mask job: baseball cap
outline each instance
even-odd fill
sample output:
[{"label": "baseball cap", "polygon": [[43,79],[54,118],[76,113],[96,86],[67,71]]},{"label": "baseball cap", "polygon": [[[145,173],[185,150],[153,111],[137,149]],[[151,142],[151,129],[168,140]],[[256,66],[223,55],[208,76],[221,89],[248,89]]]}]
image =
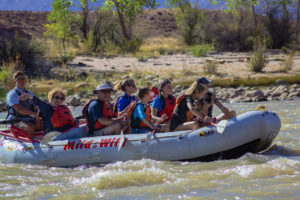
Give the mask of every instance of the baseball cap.
[{"label": "baseball cap", "polygon": [[112,87],[107,83],[103,83],[99,85],[98,85],[94,91],[93,89],[93,93],[97,93],[95,92],[103,90],[108,90],[108,89],[112,91],[113,91]]},{"label": "baseball cap", "polygon": [[196,80],[199,85],[200,83],[203,84],[208,84],[212,82],[211,80],[208,80],[204,77],[200,77],[202,78],[199,78]]}]

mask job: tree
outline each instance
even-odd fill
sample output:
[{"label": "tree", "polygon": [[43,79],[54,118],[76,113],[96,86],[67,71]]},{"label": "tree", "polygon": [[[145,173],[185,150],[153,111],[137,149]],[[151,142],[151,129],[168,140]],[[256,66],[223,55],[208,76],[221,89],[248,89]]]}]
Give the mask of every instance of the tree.
[{"label": "tree", "polygon": [[134,24],[137,13],[141,13],[145,7],[152,8],[156,6],[156,1],[154,0],[105,0],[104,3],[104,9],[108,9],[113,11],[117,16],[118,17],[118,21],[121,27],[123,37],[127,40],[131,40],[133,36],[132,29],[133,24]]},{"label": "tree", "polygon": [[179,28],[182,36],[185,43],[190,46],[195,44],[200,31],[200,26],[204,19],[204,15],[203,11],[199,8],[197,0],[193,5],[189,0],[167,0],[166,3],[167,6],[174,9],[177,27]]},{"label": "tree", "polygon": [[297,7],[297,14],[296,29],[296,38],[298,45],[299,43],[299,36],[300,22],[300,0],[298,0]]},{"label": "tree", "polygon": [[65,43],[66,41],[74,36],[74,32],[72,30],[72,24],[74,23],[75,19],[75,15],[73,15],[70,9],[71,5],[73,4],[71,0],[54,0],[52,4],[52,9],[51,13],[47,16],[47,20],[51,23],[45,25],[46,29],[45,36],[53,38],[58,40],[61,41],[64,52],[65,50]]}]

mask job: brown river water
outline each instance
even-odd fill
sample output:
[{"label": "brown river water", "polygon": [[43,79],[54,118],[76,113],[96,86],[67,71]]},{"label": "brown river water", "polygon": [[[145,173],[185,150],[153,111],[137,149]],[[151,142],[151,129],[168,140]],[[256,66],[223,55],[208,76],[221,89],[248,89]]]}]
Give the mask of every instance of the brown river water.
[{"label": "brown river water", "polygon": [[[0,162],[0,199],[33,199],[37,200],[74,199],[179,199],[238,199],[300,199],[300,100],[294,101],[282,101],[251,103],[243,103],[225,104],[229,107],[234,109],[239,113],[254,109],[260,105],[264,105],[270,110],[275,112],[280,116],[282,124],[281,130],[274,142],[274,146],[264,153],[256,154],[249,153],[238,159],[209,162],[169,162],[149,160],[118,162],[104,165],[80,166],[73,168],[62,168],[17,164],[4,164]],[[1,113],[0,118],[4,119],[5,113]],[[79,109],[75,109],[74,114],[79,113]]]}]

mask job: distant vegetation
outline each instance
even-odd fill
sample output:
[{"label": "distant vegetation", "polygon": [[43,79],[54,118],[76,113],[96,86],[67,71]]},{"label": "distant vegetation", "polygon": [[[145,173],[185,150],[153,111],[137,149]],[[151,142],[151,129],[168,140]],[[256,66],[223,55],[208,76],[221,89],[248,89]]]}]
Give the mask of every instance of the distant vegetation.
[{"label": "distant vegetation", "polygon": [[[147,8],[155,8],[158,3],[154,0],[105,0],[102,7],[91,7],[91,3],[98,0],[79,0],[79,4],[75,5],[72,0],[54,0],[52,4],[52,10],[47,19],[48,23],[45,28],[44,38],[39,41],[28,38],[18,31],[13,36],[0,29],[0,76],[1,88],[7,83],[7,79],[15,69],[24,69],[31,75],[39,72],[38,66],[34,63],[45,56],[55,64],[65,67],[77,54],[100,55],[130,54],[135,56],[141,61],[164,54],[182,53],[189,52],[198,57],[207,55],[211,50],[222,51],[253,51],[253,56],[249,61],[249,70],[257,72],[261,72],[266,64],[265,49],[283,49],[292,52],[282,64],[284,72],[291,69],[293,65],[293,51],[299,49],[300,9],[300,1],[293,0],[289,1],[267,0],[260,1],[261,13],[257,15],[255,7],[259,1],[247,1],[227,0],[229,10],[223,11],[207,11],[199,8],[197,4],[187,0],[166,0],[165,4],[176,19],[176,24],[179,30],[180,37],[143,38],[136,33],[135,24],[136,16]],[[206,63],[205,70],[207,74],[216,74],[217,66],[213,63]],[[290,11],[289,7],[297,7],[296,18]],[[71,12],[71,5],[79,8],[81,12]]]}]

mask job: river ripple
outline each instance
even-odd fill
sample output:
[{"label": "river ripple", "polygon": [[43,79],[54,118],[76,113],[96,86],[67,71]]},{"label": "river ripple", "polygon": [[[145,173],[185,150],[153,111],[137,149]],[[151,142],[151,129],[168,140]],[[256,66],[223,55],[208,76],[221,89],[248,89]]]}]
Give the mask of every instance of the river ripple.
[{"label": "river ripple", "polygon": [[[300,100],[289,101],[254,103],[242,103],[226,104],[240,113],[249,110],[254,109],[259,105],[264,105],[270,110],[275,112],[281,117],[282,127],[273,147],[269,150],[261,154],[247,154],[238,159],[218,161],[205,163],[201,162],[169,162],[146,160],[119,162],[105,165],[89,166],[79,166],[75,168],[52,168],[39,166],[16,164],[0,164],[0,199],[98,199],[300,199],[300,147],[299,143],[300,135]],[[79,115],[79,108],[73,111]],[[0,117],[4,117],[3,112]]]}]

